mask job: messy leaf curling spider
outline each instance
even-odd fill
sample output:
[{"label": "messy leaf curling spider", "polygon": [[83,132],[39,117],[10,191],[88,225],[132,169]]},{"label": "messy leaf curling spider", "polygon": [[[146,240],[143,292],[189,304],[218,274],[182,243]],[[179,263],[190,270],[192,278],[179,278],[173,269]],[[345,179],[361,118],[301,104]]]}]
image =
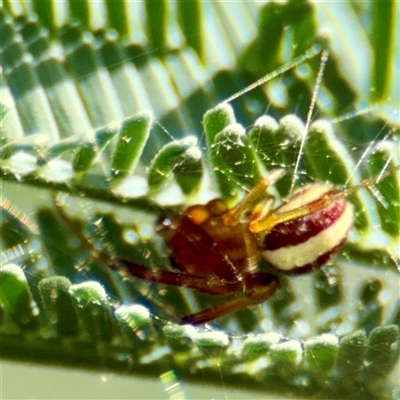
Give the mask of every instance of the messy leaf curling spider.
[{"label": "messy leaf curling spider", "polygon": [[[83,235],[79,235],[82,242],[88,247],[95,258],[116,270],[126,269],[130,275],[143,280],[193,289],[211,295],[233,295],[234,297],[213,307],[182,318],[181,323],[200,324],[265,301],[271,297],[280,286],[278,277],[270,272],[256,272],[261,257],[279,272],[287,274],[301,274],[322,266],[339,250],[346,240],[354,220],[353,206],[346,198],[360,188],[370,186],[377,179],[368,179],[349,189],[339,190],[325,184],[318,184],[306,186],[296,191],[278,207],[274,207],[274,197],[266,192],[268,188],[282,177],[284,171],[276,170],[266,176],[234,207],[230,209],[223,199],[215,199],[204,205],[193,205],[183,212],[162,217],[157,221],[156,230],[171,250],[171,256],[179,272],[153,269],[127,260],[115,259],[92,246]],[[56,201],[56,207],[67,223],[71,226],[69,219]],[[396,171],[399,166],[380,175],[380,180]]]}]

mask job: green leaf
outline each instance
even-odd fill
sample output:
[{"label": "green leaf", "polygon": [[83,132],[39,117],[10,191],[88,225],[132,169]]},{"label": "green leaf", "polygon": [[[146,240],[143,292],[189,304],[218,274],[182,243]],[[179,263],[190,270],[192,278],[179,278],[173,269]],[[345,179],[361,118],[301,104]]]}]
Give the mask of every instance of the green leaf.
[{"label": "green leaf", "polygon": [[372,330],[368,339],[366,355],[365,356],[368,363],[366,370],[366,376],[370,379],[376,379],[389,373],[398,360],[399,350],[399,327],[394,325],[388,325],[386,326],[378,327]]},{"label": "green leaf", "polygon": [[122,179],[135,169],[147,140],[149,136],[152,122],[152,116],[150,112],[144,112],[133,117],[133,118],[125,120],[123,124],[117,140],[117,144],[112,159],[112,172],[114,179]]},{"label": "green leaf", "polygon": [[228,194],[230,198],[233,197],[238,188],[242,188],[251,189],[261,178],[261,173],[253,151],[249,143],[244,127],[238,124],[230,124],[215,136],[215,141],[210,150],[210,154],[215,166],[220,173],[221,178],[225,181],[230,181],[230,183],[225,185],[221,182],[220,187],[230,186],[232,188]]},{"label": "green leaf", "polygon": [[79,333],[78,317],[73,305],[73,301],[69,292],[71,285],[70,281],[64,277],[54,277],[41,280],[39,284],[39,289],[44,308],[55,331],[55,335],[58,335],[62,337],[75,336]]},{"label": "green leaf", "polygon": [[18,326],[21,330],[28,330],[36,328],[38,324],[36,306],[33,300],[31,292],[28,283],[22,270],[19,266],[12,264],[1,266],[0,271],[0,304],[4,310],[8,313],[12,319]]},{"label": "green leaf", "polygon": [[187,138],[167,144],[157,154],[149,167],[148,178],[149,188],[154,191],[159,191],[173,173],[182,190],[186,195],[196,191],[201,183],[202,173],[201,152],[197,145],[197,138],[188,136]]},{"label": "green leaf", "polygon": [[360,330],[361,331],[356,331],[341,338],[339,345],[337,363],[338,369],[341,379],[344,379],[344,386],[350,386],[354,380],[361,372],[364,366],[363,367],[364,356],[366,348],[366,335],[364,331]]},{"label": "green leaf", "polygon": [[80,284],[72,285],[69,290],[75,303],[77,311],[83,323],[86,330],[93,341],[97,341],[97,340],[109,342],[112,338],[114,334],[114,322],[106,294],[102,286],[97,282],[91,282],[90,281]]},{"label": "green leaf", "polygon": [[338,350],[338,338],[334,335],[326,334],[306,341],[305,346],[305,358],[308,363],[316,375],[326,376],[333,367],[334,366]]}]

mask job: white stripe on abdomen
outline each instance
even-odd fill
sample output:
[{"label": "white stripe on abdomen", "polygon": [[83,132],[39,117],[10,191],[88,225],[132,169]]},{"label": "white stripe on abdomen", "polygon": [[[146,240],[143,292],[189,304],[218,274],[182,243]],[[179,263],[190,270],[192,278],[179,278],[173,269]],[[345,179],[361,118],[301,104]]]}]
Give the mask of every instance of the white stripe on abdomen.
[{"label": "white stripe on abdomen", "polygon": [[278,269],[285,271],[290,271],[313,263],[322,255],[329,252],[345,240],[353,224],[354,215],[352,205],[348,202],[346,207],[339,219],[332,224],[331,226],[312,237],[305,242],[296,245],[284,247],[274,250],[267,250],[262,253],[264,259],[269,263]]}]

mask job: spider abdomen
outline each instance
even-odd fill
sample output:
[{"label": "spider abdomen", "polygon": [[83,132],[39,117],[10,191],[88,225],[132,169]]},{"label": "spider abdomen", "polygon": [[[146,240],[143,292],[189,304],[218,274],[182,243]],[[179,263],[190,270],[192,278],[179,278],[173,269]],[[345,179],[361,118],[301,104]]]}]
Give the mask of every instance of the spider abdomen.
[{"label": "spider abdomen", "polygon": [[[319,267],[325,264],[329,259],[344,243],[353,224],[354,217],[352,205],[343,197],[338,197],[328,205],[287,222],[279,223],[268,233],[259,235],[259,242],[263,258],[274,267],[287,273],[301,273],[306,272],[312,268]],[[320,185],[306,187],[296,193],[282,206],[275,210],[277,214],[292,210],[317,201],[322,198],[335,196],[337,191],[328,186]]]}]

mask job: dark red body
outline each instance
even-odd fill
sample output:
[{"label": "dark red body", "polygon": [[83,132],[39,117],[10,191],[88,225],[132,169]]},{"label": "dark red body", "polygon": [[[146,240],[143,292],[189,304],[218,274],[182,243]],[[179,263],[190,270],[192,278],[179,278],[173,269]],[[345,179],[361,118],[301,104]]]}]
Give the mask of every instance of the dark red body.
[{"label": "dark red body", "polygon": [[183,272],[198,276],[209,276],[228,281],[240,279],[240,272],[246,265],[247,257],[243,234],[243,225],[227,226],[222,221],[222,213],[213,211],[212,207],[213,201],[204,206],[210,213],[210,218],[200,224],[196,224],[186,213],[165,217],[158,221],[156,229],[167,245],[172,251],[172,257],[177,267]]}]

